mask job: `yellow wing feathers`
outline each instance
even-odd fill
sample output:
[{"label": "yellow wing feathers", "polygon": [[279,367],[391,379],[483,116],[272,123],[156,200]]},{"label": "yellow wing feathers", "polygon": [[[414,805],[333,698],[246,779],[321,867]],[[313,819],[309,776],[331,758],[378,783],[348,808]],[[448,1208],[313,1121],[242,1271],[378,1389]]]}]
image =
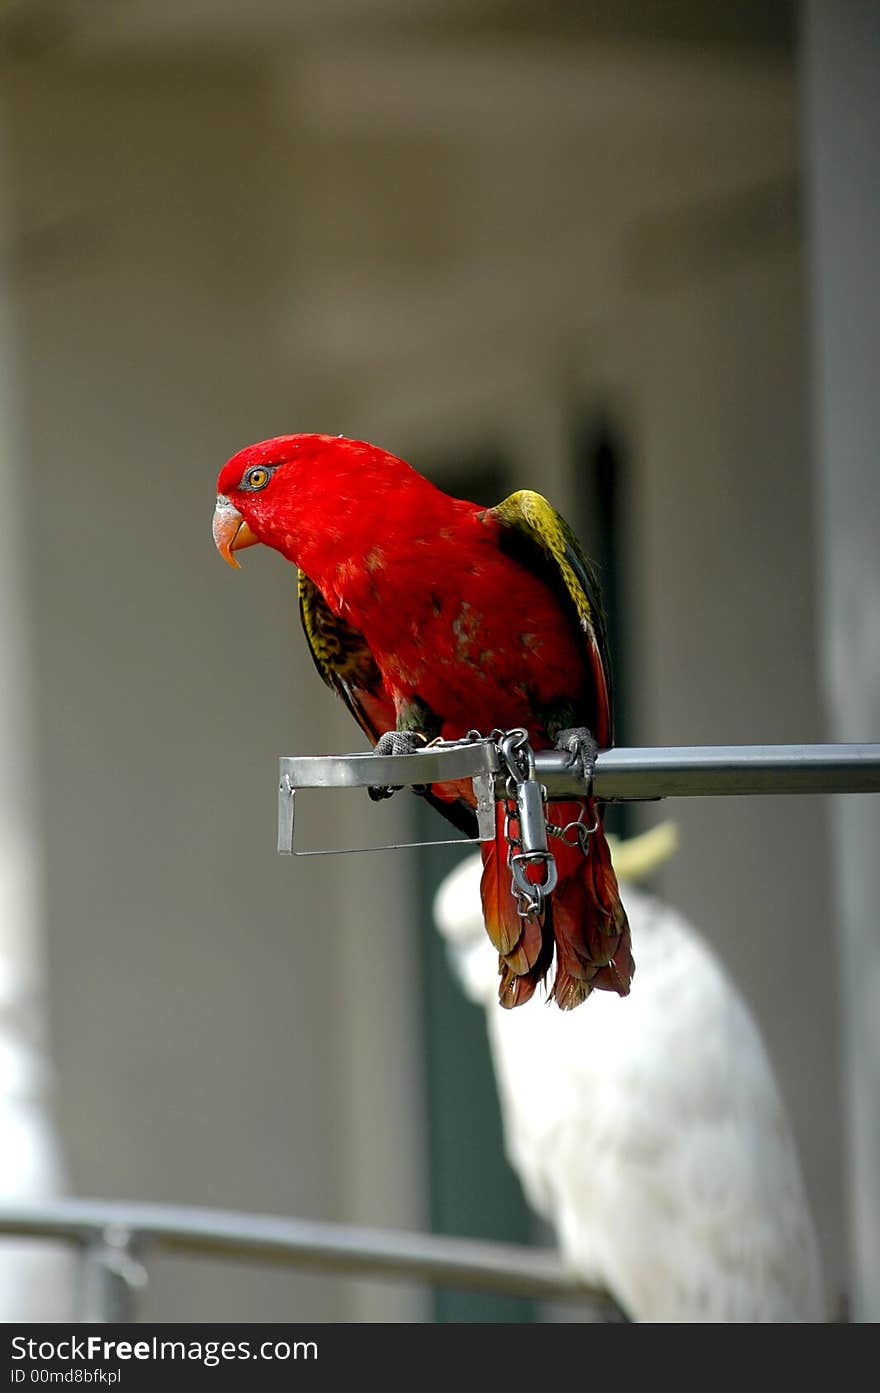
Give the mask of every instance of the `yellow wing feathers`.
[{"label": "yellow wing feathers", "polygon": [[598,582],[593,567],[584,554],[572,529],[547,499],[535,491],[525,489],[515,492],[492,510],[501,523],[523,536],[540,549],[558,574],[584,628],[594,628],[604,648],[604,622],[598,592]]}]

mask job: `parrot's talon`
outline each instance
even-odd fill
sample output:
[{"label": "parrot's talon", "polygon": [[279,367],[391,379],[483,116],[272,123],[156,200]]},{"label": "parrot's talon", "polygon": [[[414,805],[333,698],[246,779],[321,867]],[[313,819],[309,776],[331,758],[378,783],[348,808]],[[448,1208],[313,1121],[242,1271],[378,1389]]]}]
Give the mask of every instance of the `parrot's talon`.
[{"label": "parrot's talon", "polygon": [[368,795],[372,801],[377,802],[392,797],[395,792],[400,790],[396,787],[382,786],[368,786],[367,791]]},{"label": "parrot's talon", "polygon": [[589,729],[584,726],[560,730],[556,742],[556,749],[567,752],[571,757],[571,766],[581,774],[590,789],[591,789],[596,767],[599,746]]},{"label": "parrot's talon", "polygon": [[[427,738],[418,731],[386,731],[376,742],[373,753],[381,756],[407,754],[415,753],[427,744]],[[389,798],[404,786],[369,786],[367,792],[372,801],[379,801]],[[426,789],[428,786],[418,786]]]}]

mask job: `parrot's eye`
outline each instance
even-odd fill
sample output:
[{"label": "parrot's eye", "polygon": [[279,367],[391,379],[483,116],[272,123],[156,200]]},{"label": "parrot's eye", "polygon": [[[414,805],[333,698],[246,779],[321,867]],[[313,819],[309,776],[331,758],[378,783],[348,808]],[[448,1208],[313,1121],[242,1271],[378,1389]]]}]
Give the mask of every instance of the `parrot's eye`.
[{"label": "parrot's eye", "polygon": [[269,481],[270,475],[270,471],[266,467],[260,466],[254,466],[247,470],[241,481],[240,487],[254,491],[259,490],[265,487]]}]

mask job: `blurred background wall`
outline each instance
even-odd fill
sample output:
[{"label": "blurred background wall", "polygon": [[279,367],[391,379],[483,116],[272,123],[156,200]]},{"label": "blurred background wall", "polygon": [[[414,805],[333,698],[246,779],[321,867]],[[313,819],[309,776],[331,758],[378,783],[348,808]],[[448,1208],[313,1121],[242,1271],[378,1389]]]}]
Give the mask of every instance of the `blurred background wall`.
[{"label": "blurred background wall", "polygon": [[[425,1024],[432,991],[417,927],[428,893],[416,856],[290,863],[274,854],[276,756],[360,748],[358,733],[318,682],[298,629],[292,577],[276,555],[250,551],[238,576],[218,561],[209,531],[217,469],[241,444],[288,430],[322,430],[373,439],[458,488],[489,457],[498,491],[539,486],[599,544],[585,437],[615,442],[615,623],[626,743],[811,741],[828,738],[817,633],[817,503],[811,466],[802,107],[797,64],[797,11],[787,4],[629,6],[443,2],[108,4],[6,4],[0,111],[5,148],[3,278],[10,304],[15,449],[4,476],[18,518],[36,754],[21,786],[37,791],[57,1120],[75,1193],[228,1207],[419,1229],[428,1225],[437,1165],[429,1081],[444,1057]],[[675,804],[682,849],[657,886],[703,926],[756,1011],[788,1101],[818,1222],[832,1298],[848,1291],[837,933],[828,804],[812,798]],[[425,1294],[400,1287],[169,1261],[155,1265],[144,1314],[181,1319],[419,1319],[432,1311]],[[365,799],[310,803],[304,840],[349,846],[380,830]],[[412,810],[400,799],[382,826],[406,827]]]}]

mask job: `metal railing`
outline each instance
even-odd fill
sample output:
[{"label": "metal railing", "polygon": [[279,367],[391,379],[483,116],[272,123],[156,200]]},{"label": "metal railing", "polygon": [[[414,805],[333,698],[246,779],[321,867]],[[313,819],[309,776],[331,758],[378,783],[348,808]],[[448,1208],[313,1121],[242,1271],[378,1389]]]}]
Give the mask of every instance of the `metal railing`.
[{"label": "metal railing", "polygon": [[247,1260],[354,1277],[409,1279],[427,1285],[481,1290],[536,1299],[576,1301],[586,1307],[587,1319],[615,1322],[625,1318],[610,1296],[586,1284],[564,1267],[555,1253],[522,1246],[228,1211],[97,1200],[67,1200],[32,1205],[0,1205],[0,1236],[60,1240],[77,1248],[81,1256],[79,1319],[92,1322],[129,1322],[136,1319],[137,1297],[147,1280],[145,1261],[153,1254]]},{"label": "metal railing", "polygon": [[[613,748],[598,752],[593,770],[586,775],[567,752],[543,749],[535,753],[532,774],[548,800],[590,794],[603,801],[652,801],[668,797],[856,793],[880,793],[880,744],[773,745]],[[500,742],[489,736],[453,742],[437,742],[411,754],[377,755],[371,752],[325,756],[284,756],[279,759],[278,814],[278,851],[284,854],[303,855],[328,854],[337,848],[312,851],[294,850],[295,795],[302,790],[418,786],[471,780],[481,841],[495,837],[495,801],[504,798],[509,781]],[[391,850],[423,843],[396,843],[389,846],[345,848],[358,851]]]},{"label": "metal railing", "polygon": [[[858,793],[880,792],[880,743],[855,743],[612,748],[598,753],[590,790],[566,753],[552,749],[536,752],[536,772],[551,796],[591,793],[605,801],[648,800],[676,796]],[[498,797],[503,794],[503,775],[491,741],[485,739],[426,748],[416,753],[378,756],[369,752],[327,756],[284,756],[279,760],[282,788],[363,787],[374,785],[415,785],[474,777],[487,772],[495,776]]]}]

